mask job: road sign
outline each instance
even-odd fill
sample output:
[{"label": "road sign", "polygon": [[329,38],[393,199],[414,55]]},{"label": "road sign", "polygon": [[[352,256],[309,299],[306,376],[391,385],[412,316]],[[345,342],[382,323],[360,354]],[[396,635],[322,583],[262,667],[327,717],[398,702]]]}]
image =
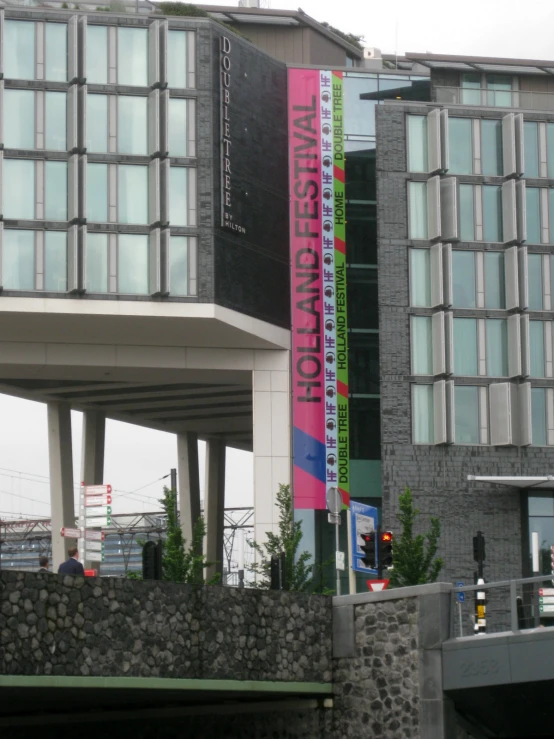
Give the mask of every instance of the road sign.
[{"label": "road sign", "polygon": [[85,516],[87,520],[92,517],[101,516],[110,516],[112,511],[111,506],[93,506],[95,507],[85,508]]},{"label": "road sign", "polygon": [[85,507],[99,506],[103,506],[110,505],[112,501],[112,495],[91,495],[84,497],[84,503]]},{"label": "road sign", "polygon": [[87,550],[92,551],[103,551],[105,546],[103,542],[104,541],[98,541],[86,540],[86,546]]},{"label": "road sign", "polygon": [[368,580],[366,581],[370,591],[373,592],[379,592],[387,588],[390,581],[389,579],[382,579],[380,580]]},{"label": "road sign", "polygon": [[344,571],[345,569],[345,553],[341,551],[336,551],[336,569],[339,570]]},{"label": "road sign", "polygon": [[111,485],[83,485],[81,488],[85,495],[107,495],[111,493],[112,489]]},{"label": "road sign", "polygon": [[539,604],[539,608],[541,613],[554,613],[554,604],[545,605],[541,604]]},{"label": "road sign", "polygon": [[335,525],[340,525],[341,523],[341,518],[340,514],[338,514],[328,513],[328,522]]},{"label": "road sign", "polygon": [[335,515],[339,515],[342,509],[343,502],[342,500],[342,496],[339,489],[334,486],[327,489],[326,500],[326,504],[328,509],[330,513]]},{"label": "road sign", "polygon": [[352,568],[356,571],[367,573],[377,574],[377,570],[370,568],[363,563],[362,558],[366,556],[361,547],[364,543],[360,534],[368,534],[376,530],[378,513],[375,507],[366,505],[352,500],[350,508],[351,512],[350,518],[352,547],[351,558]]},{"label": "road sign", "polygon": [[[465,600],[465,593],[461,592],[457,592],[457,601],[462,604]],[[461,582],[457,582],[457,587],[463,587],[465,583]]]},{"label": "road sign", "polygon": [[111,525],[111,516],[97,516],[99,517],[94,517],[88,518],[87,516],[86,522],[87,526],[100,528],[107,527]]},{"label": "road sign", "polygon": [[540,588],[539,591],[539,596],[554,596],[554,588]]},{"label": "road sign", "polygon": [[85,539],[88,541],[104,541],[105,537],[105,533],[101,531],[85,530]]},{"label": "road sign", "polygon": [[72,528],[62,527],[60,531],[62,537],[77,538],[81,538],[81,530],[77,528]]},{"label": "road sign", "polygon": [[87,549],[84,555],[85,560],[97,562],[103,562],[105,557],[105,553],[97,551],[91,551]]},{"label": "road sign", "polygon": [[99,572],[95,569],[86,569],[88,570],[84,570],[84,575],[87,577],[96,577],[98,573]]}]

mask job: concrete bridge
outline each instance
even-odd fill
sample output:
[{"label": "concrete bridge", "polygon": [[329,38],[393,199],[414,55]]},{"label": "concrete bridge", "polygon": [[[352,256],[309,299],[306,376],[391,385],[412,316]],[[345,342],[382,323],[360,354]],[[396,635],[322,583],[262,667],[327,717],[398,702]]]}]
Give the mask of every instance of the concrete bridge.
[{"label": "concrete bridge", "polygon": [[101,735],[170,739],[180,736],[203,738],[340,739],[351,737],[394,739],[464,739],[468,737],[523,736],[524,712],[532,713],[533,736],[551,736],[549,718],[541,708],[554,680],[554,628],[451,640],[453,586],[441,584],[335,598],[297,594],[108,579],[95,580],[29,573],[1,572],[0,581],[0,737],[16,739],[40,732],[41,739],[77,735],[81,739]]}]

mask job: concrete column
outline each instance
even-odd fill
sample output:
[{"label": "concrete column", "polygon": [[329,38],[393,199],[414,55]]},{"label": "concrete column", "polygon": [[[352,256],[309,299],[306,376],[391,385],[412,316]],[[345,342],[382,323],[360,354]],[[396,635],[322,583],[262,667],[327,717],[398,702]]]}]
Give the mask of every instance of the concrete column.
[{"label": "concrete column", "polygon": [[192,541],[194,525],[201,515],[200,506],[200,494],[198,448],[198,438],[196,433],[177,434],[178,476],[178,488],[180,519],[183,536],[189,546]]},{"label": "concrete column", "polygon": [[204,505],[207,532],[206,537],[206,552],[207,560],[216,563],[206,570],[206,578],[210,577],[217,573],[223,573],[223,537],[225,493],[225,446],[223,442],[218,440],[207,440],[206,448],[205,500]]},{"label": "concrete column", "polygon": [[254,474],[254,539],[261,544],[266,540],[266,531],[277,532],[278,512],[275,503],[279,484],[287,484],[291,482],[290,357],[289,351],[273,351],[256,350],[254,358],[253,385],[253,440]]},{"label": "concrete column", "polygon": [[60,533],[61,527],[75,527],[73,472],[71,426],[70,406],[62,403],[48,403],[47,410],[50,477],[51,509],[52,551],[52,570],[56,572],[59,564],[67,558],[67,549],[76,544],[76,540],[62,537]]},{"label": "concrete column", "polygon": [[105,439],[105,418],[104,414],[93,411],[84,411],[83,416],[82,447],[81,468],[81,481],[88,485],[92,485],[103,484]]}]

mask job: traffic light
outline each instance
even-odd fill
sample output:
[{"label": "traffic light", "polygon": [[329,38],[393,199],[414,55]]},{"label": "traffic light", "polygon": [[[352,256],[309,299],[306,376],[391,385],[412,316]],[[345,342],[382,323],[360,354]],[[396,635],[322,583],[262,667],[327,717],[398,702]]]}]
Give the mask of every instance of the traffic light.
[{"label": "traffic light", "polygon": [[481,563],[485,560],[485,539],[483,533],[479,530],[476,535],[473,539],[473,557],[476,562]]},{"label": "traffic light", "polygon": [[379,560],[381,567],[390,567],[393,563],[393,533],[390,531],[381,532],[380,538],[379,555]]},{"label": "traffic light", "polygon": [[160,541],[157,543],[151,540],[145,543],[143,547],[142,557],[143,569],[143,580],[162,580],[162,542]]},{"label": "traffic light", "polygon": [[360,534],[360,536],[364,542],[361,548],[365,555],[362,559],[362,561],[368,568],[375,569],[377,564],[376,557],[377,553],[376,548],[376,532],[374,531],[369,533]]}]

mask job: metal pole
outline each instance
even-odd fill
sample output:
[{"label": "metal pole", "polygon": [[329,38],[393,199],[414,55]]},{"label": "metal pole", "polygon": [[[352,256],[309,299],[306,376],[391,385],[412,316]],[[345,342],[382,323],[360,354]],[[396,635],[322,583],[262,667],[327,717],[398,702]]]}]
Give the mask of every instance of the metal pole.
[{"label": "metal pole", "polygon": [[[539,533],[536,531],[532,531],[532,560],[533,576],[538,576],[540,573],[539,550]],[[533,624],[536,629],[540,624],[539,602],[538,597],[538,588],[535,582],[532,587],[532,591],[533,595],[532,599],[533,619]]]},{"label": "metal pole", "polygon": [[336,560],[336,592],[337,596],[341,596],[340,570],[338,568],[338,564],[337,555],[339,551],[340,546],[339,531],[339,525],[338,522],[335,526],[335,534],[336,552],[335,556]]},{"label": "metal pole", "polygon": [[462,612],[462,605],[460,601],[458,601],[459,621],[460,634],[460,638],[464,637],[463,636]]},{"label": "metal pole", "polygon": [[348,568],[349,576],[349,593],[354,595],[357,591],[356,586],[356,575],[353,566],[353,553],[352,530],[351,528],[352,524],[352,515],[349,507],[346,513],[347,521],[347,544],[348,554],[349,570]]},{"label": "metal pole", "polygon": [[170,481],[171,489],[175,495],[174,510],[175,516],[176,521],[178,517],[177,498],[177,472],[176,468],[171,468],[170,473]]},{"label": "metal pole", "polygon": [[376,530],[376,544],[377,570],[377,577],[379,580],[383,579],[383,571],[380,554],[381,546],[381,525],[379,524]]}]

